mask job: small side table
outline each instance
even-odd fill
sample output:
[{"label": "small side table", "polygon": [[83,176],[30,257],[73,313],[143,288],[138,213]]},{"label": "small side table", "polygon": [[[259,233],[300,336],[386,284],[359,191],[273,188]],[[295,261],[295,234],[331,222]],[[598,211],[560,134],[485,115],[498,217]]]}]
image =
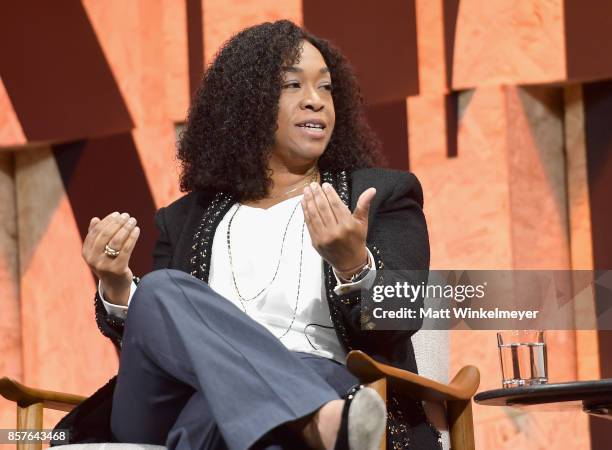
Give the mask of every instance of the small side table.
[{"label": "small side table", "polygon": [[554,383],[490,390],[481,392],[475,395],[474,399],[477,404],[495,406],[506,406],[544,410],[574,409],[579,408],[589,414],[612,420],[612,379],[603,379],[601,380]]}]

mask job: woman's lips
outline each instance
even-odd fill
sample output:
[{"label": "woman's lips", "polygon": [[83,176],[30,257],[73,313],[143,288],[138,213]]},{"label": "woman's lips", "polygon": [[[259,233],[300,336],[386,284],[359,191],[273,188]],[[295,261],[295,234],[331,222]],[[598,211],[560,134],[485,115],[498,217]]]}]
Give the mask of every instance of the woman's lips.
[{"label": "woman's lips", "polygon": [[320,139],[325,137],[326,133],[325,129],[302,126],[296,125],[296,126],[304,136],[315,139]]}]

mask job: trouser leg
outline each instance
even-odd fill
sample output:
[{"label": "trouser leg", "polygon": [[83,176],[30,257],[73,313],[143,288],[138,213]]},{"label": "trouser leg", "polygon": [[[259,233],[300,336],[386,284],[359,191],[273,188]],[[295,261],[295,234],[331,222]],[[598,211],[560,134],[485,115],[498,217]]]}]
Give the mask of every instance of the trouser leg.
[{"label": "trouser leg", "polygon": [[251,319],[233,304],[215,292],[205,283],[183,272],[172,270],[154,271],[143,278],[131,302],[125,327],[119,373],[113,399],[112,429],[117,439],[132,442],[158,442],[159,437],[171,429],[168,425],[172,417],[176,418],[195,390],[201,392],[210,408],[209,415],[203,414],[203,422],[215,421],[229,449],[246,449],[269,431],[284,423],[307,415],[339,396],[316,372],[284,347],[282,343],[265,328]]},{"label": "trouser leg", "polygon": [[[196,449],[227,450],[227,447],[216,424],[207,420],[202,421],[203,411],[208,411],[209,407],[202,393],[195,392],[184,407],[169,433],[165,445],[170,450],[192,450]],[[301,352],[293,352],[302,362],[317,372],[336,392],[339,396],[343,396],[350,388],[359,382],[357,378],[349,372],[345,365],[323,357]],[[280,426],[268,433],[255,443],[251,450],[306,450],[306,446],[300,442],[299,438],[287,427]]]},{"label": "trouser leg", "polygon": [[216,423],[210,419],[210,408],[202,392],[195,391],[180,412],[168,434],[164,445],[170,450],[228,450],[224,440]]}]

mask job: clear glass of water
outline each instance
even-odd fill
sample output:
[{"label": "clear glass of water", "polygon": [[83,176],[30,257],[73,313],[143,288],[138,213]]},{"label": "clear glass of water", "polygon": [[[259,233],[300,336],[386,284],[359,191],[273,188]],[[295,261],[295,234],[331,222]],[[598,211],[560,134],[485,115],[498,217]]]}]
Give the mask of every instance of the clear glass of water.
[{"label": "clear glass of water", "polygon": [[544,331],[530,330],[509,330],[497,332],[497,335],[502,374],[502,386],[504,388],[547,383],[547,358]]}]

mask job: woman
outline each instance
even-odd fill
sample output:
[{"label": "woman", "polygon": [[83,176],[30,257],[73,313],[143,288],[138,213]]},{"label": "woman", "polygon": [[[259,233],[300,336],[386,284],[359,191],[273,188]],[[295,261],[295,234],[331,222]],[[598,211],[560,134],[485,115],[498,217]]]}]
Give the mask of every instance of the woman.
[{"label": "woman", "polygon": [[347,351],[359,348],[378,360],[417,372],[409,331],[369,331],[372,325],[360,310],[360,289],[394,280],[381,269],[429,269],[429,247],[420,186],[413,174],[373,168],[379,160],[376,139],[365,121],[356,80],[345,58],[333,47],[285,20],[247,28],[226,43],[206,72],[192,105],[177,153],[182,164],[181,189],[190,193],[155,214],[160,234],[154,252],[154,271],[139,282],[129,268],[129,258],[140,233],[135,220],[125,213],[92,219],[82,255],[101,281],[96,296],[96,318],[101,331],[121,349],[119,374],[57,425],[72,430],[73,441],[108,441],[157,443],[172,448],[331,448],[376,449],[386,423],[388,448],[439,448],[437,430],[427,422],[420,403],[389,392],[388,412],[374,390],[358,388],[358,381],[343,364]]}]

